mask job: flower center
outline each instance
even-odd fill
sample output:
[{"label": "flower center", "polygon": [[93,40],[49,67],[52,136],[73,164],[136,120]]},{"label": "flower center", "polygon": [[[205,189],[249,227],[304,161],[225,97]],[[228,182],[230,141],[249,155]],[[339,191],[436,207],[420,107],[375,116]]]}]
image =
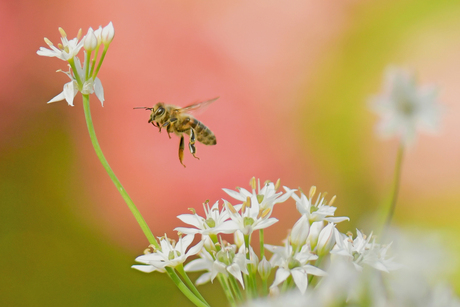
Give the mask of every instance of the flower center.
[{"label": "flower center", "polygon": [[254,219],[250,217],[245,217],[244,216],[243,221],[245,227],[250,226],[252,226],[254,223]]},{"label": "flower center", "polygon": [[208,218],[206,221],[206,225],[211,228],[214,228],[216,225],[216,223],[214,219],[212,218]]},{"label": "flower center", "polygon": [[288,267],[291,271],[294,268],[302,266],[301,265],[301,263],[297,260],[291,257],[292,258],[289,258],[288,263]]},{"label": "flower center", "polygon": [[415,107],[414,103],[412,103],[410,99],[404,98],[402,99],[400,99],[397,105],[398,111],[407,116],[411,116],[415,111]]}]

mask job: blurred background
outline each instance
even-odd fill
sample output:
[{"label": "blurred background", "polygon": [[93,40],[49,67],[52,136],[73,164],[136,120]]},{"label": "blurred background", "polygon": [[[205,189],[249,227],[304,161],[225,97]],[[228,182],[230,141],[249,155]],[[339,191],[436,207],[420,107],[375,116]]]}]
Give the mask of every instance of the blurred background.
[{"label": "blurred background", "polygon": [[[460,1],[447,0],[329,1],[114,1],[100,0],[72,2],[56,1],[1,1],[0,6],[0,106],[0,251],[0,306],[131,306],[141,304],[171,306],[188,303],[164,274],[146,274],[130,269],[135,259],[149,244],[96,156],[89,139],[79,93],[72,108],[65,101],[47,105],[47,101],[59,93],[69,78],[54,71],[67,68],[65,63],[55,58],[39,57],[36,53],[46,37],[56,44],[59,40],[58,26],[64,28],[71,39],[81,27],[83,31],[113,22],[116,33],[99,75],[104,87],[106,101],[103,108],[95,96],[91,96],[92,115],[99,141],[108,161],[155,234],[176,237],[173,228],[184,225],[175,217],[192,207],[201,212],[201,202],[228,198],[221,188],[247,187],[251,177],[275,181],[280,177],[282,185],[307,191],[311,185],[336,196],[337,216],[349,216],[351,221],[340,224],[341,231],[362,229],[367,233],[379,227],[375,217],[386,212],[397,147],[397,140],[382,141],[374,132],[378,118],[368,110],[369,97],[381,92],[384,69],[391,64],[415,70],[421,83],[439,85],[439,100],[446,109],[439,135],[421,135],[415,145],[405,155],[400,196],[393,223],[404,229],[421,229],[442,234],[455,254],[460,256],[460,188],[460,104]],[[217,96],[221,97],[197,117],[217,135],[217,146],[197,145],[197,161],[185,150],[185,169],[178,161],[178,137],[169,138],[147,123],[149,112],[132,108],[138,106],[151,106],[160,101],[182,106]],[[275,207],[273,215],[281,221],[266,231],[266,241],[278,245],[299,217],[292,200]],[[202,292],[212,305],[220,306],[223,296],[219,286],[205,285]],[[452,282],[460,278],[460,273],[454,272]]]}]

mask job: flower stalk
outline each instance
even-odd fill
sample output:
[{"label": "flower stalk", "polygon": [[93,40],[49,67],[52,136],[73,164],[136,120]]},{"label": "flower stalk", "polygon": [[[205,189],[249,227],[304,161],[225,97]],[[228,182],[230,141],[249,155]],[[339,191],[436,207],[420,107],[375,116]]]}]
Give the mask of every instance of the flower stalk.
[{"label": "flower stalk", "polygon": [[387,230],[390,226],[395,210],[399,191],[401,175],[401,171],[403,159],[404,151],[404,147],[403,143],[400,143],[398,150],[396,159],[394,175],[391,193],[389,211],[384,225],[384,229]]},{"label": "flower stalk", "polygon": [[92,144],[97,155],[101,163],[111,179],[124,200],[131,211],[146,237],[150,244],[154,245],[156,248],[160,248],[157,241],[141,214],[128,194],[114,173],[104,155],[97,139],[92,119],[90,110],[89,95],[83,95],[83,106],[88,130]]}]

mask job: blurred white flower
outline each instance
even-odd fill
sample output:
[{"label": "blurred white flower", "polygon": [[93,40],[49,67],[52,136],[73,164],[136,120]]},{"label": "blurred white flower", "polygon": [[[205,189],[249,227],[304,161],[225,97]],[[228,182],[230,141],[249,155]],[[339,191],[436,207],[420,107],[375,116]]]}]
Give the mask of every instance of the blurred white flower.
[{"label": "blurred white flower", "polygon": [[203,241],[201,241],[187,251],[194,238],[194,235],[187,235],[183,237],[180,237],[177,243],[169,239],[165,235],[160,241],[161,250],[157,250],[151,253],[137,257],[135,261],[146,265],[133,265],[132,268],[148,273],[154,271],[165,272],[165,267],[171,267],[173,268],[184,263],[189,256],[197,254],[202,249]]},{"label": "blurred white flower", "polygon": [[194,212],[194,214],[184,214],[177,216],[181,221],[187,224],[194,226],[195,228],[178,227],[173,230],[175,230],[185,234],[194,234],[209,235],[221,233],[227,234],[234,233],[237,228],[234,223],[227,219],[230,219],[227,209],[224,205],[219,212],[219,206],[218,201],[210,208],[208,203],[204,203],[203,206],[205,214],[205,217],[201,217]]},{"label": "blurred white flower", "polygon": [[366,264],[378,270],[386,272],[398,269],[402,266],[393,262],[393,258],[386,259],[386,253],[391,244],[385,246],[375,243],[374,239],[371,244],[372,233],[367,237],[357,230],[357,237],[353,240],[350,233],[349,237],[343,234],[334,228],[336,244],[331,251],[332,254],[348,257],[358,271],[362,271],[362,264]]},{"label": "blurred white flower", "polygon": [[385,74],[383,93],[371,99],[371,108],[381,116],[381,120],[377,127],[378,131],[385,137],[398,136],[404,145],[410,145],[415,141],[417,130],[423,130],[435,132],[439,126],[441,111],[441,107],[436,103],[437,97],[437,89],[432,86],[421,87],[417,86],[414,74],[408,71],[395,67],[389,67]]}]

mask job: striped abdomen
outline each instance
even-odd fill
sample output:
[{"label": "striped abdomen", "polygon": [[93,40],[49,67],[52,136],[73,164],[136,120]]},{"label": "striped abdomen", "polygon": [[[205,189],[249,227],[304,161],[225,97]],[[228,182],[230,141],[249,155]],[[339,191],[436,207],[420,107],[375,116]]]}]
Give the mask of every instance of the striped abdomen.
[{"label": "striped abdomen", "polygon": [[213,132],[202,123],[199,121],[193,118],[190,123],[192,127],[195,130],[197,138],[198,141],[206,145],[215,145],[216,143],[216,138]]}]

